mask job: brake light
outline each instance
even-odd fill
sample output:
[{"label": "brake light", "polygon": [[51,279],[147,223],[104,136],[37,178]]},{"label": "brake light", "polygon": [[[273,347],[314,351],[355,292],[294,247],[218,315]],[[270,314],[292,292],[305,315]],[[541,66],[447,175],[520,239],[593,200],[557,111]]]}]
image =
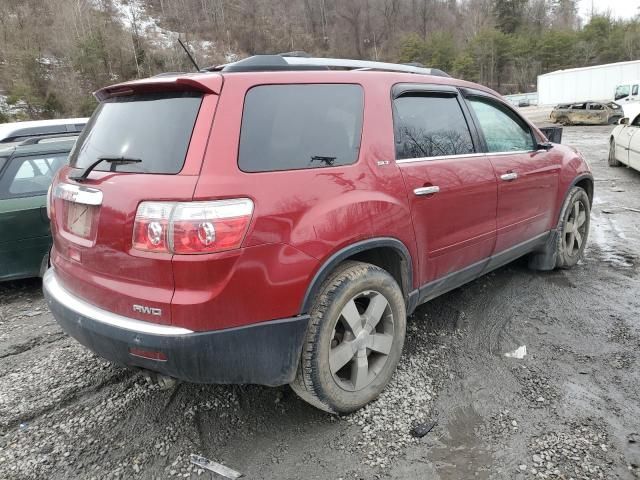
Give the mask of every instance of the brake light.
[{"label": "brake light", "polygon": [[52,194],[52,185],[50,184],[47,191],[46,202],[46,209],[47,217],[51,220],[53,216],[54,211],[53,213]]},{"label": "brake light", "polygon": [[177,254],[197,254],[217,252],[239,248],[243,240],[250,222],[253,210],[253,202],[248,198],[198,202],[143,202],[139,205],[136,215],[133,234],[133,249],[155,252],[169,252]]}]

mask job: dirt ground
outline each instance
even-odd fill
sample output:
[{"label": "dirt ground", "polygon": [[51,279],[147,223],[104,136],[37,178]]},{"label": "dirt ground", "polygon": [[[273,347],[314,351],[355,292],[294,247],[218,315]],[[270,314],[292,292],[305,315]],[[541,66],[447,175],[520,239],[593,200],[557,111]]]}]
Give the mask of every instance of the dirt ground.
[{"label": "dirt ground", "polygon": [[[545,273],[529,272],[524,261],[517,262],[420,307],[410,320],[407,347],[393,382],[378,400],[354,415],[338,418],[319,412],[298,399],[287,387],[273,389],[254,386],[207,386],[180,384],[167,391],[146,383],[142,374],[111,366],[66,337],[56,325],[43,300],[37,280],[0,284],[0,479],[47,478],[219,478],[188,463],[193,452],[222,463],[254,479],[534,479],[640,479],[640,189],[640,172],[607,166],[607,140],[611,127],[566,127],[563,142],[583,150],[596,176],[596,193],[589,243],[584,261],[574,270]],[[410,427],[419,422],[438,422],[434,429],[419,441],[409,435]],[[521,360],[504,354],[526,345],[527,355]]]}]

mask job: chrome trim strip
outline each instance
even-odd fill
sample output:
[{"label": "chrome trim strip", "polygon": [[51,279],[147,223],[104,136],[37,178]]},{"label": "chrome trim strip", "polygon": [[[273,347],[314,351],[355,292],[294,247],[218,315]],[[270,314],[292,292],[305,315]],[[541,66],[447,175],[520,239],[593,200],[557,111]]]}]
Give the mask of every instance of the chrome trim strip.
[{"label": "chrome trim strip", "polygon": [[473,153],[471,154],[462,154],[443,156],[439,156],[423,157],[404,159],[396,160],[396,163],[400,164],[405,163],[410,163],[426,161],[439,160],[449,159],[464,158],[468,158],[486,156],[489,154],[485,153]]},{"label": "chrome trim strip", "polygon": [[518,154],[530,154],[535,153],[539,150],[531,150],[529,151],[517,151],[495,152],[489,152],[466,154],[462,154],[442,156],[419,157],[415,158],[404,159],[396,160],[397,165],[398,164],[420,162],[424,161],[441,160],[463,158],[469,158],[485,156],[502,156]]},{"label": "chrome trim strip", "polygon": [[103,198],[103,194],[100,190],[88,187],[77,185],[64,183],[60,183],[56,185],[53,193],[56,198],[58,198],[76,203],[98,206],[101,205]]},{"label": "chrome trim strip", "polygon": [[60,284],[53,268],[50,268],[45,274],[43,278],[43,287],[48,294],[47,302],[51,302],[52,300],[61,304],[66,308],[85,318],[107,325],[139,333],[166,336],[180,336],[195,333],[191,330],[180,327],[154,324],[122,316],[99,308],[77,297],[69,292]]}]

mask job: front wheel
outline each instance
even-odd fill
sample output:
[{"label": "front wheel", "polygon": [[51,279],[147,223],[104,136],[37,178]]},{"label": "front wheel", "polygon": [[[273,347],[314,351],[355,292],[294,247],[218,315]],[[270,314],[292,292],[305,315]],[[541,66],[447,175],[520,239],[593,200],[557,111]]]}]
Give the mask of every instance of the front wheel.
[{"label": "front wheel", "polygon": [[562,210],[556,247],[557,251],[556,268],[570,268],[576,265],[583,255],[589,233],[590,219],[590,210],[591,206],[589,198],[585,190],[579,187],[573,187],[570,191]]},{"label": "front wheel", "polygon": [[406,310],[402,292],[394,278],[386,271],[376,266],[362,262],[348,261],[339,266],[323,285],[314,302],[311,312],[311,318],[296,378],[290,387],[304,400],[319,408],[332,413],[348,413],[357,410],[376,398],[390,381],[401,356],[406,330]]},{"label": "front wheel", "polygon": [[619,167],[622,163],[616,158],[615,153],[615,140],[613,137],[610,141],[610,147],[609,151],[608,162],[609,166],[614,167]]}]

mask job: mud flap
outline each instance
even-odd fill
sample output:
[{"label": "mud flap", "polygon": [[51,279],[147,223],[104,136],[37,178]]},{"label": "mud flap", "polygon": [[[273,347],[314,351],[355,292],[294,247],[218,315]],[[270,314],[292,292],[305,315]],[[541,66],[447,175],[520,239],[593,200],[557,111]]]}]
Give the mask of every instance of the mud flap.
[{"label": "mud flap", "polygon": [[556,269],[557,255],[557,246],[559,234],[559,230],[555,229],[550,231],[546,242],[542,250],[535,251],[530,255],[528,264],[530,269],[541,271],[550,271]]}]

